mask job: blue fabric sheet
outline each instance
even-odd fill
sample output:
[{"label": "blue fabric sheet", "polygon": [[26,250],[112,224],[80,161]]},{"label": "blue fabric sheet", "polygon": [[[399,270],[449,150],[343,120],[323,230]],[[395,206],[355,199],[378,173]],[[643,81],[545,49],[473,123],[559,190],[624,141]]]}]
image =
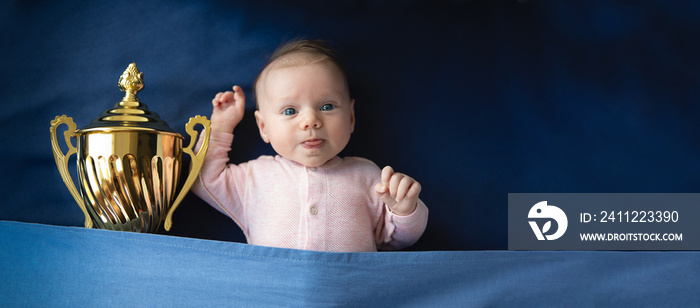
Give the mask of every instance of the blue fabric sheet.
[{"label": "blue fabric sheet", "polygon": [[331,253],[282,249],[235,243],[166,236],[0,221],[0,240],[0,306],[69,306],[73,307],[130,305],[143,307],[170,306],[188,307],[195,306],[423,306],[560,306],[619,305],[627,307],[655,306],[680,307],[700,305],[700,252],[548,252],[506,251]]}]

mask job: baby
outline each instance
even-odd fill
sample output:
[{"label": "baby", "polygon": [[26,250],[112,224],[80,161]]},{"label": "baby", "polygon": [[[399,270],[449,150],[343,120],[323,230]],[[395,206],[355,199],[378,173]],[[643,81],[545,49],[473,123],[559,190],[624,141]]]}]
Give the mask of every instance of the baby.
[{"label": "baby", "polygon": [[371,161],[355,157],[339,158],[338,154],[348,143],[355,124],[354,99],[350,98],[346,74],[334,50],[319,41],[307,40],[296,40],[280,46],[274,53],[256,80],[254,88],[257,99],[256,121],[262,139],[271,145],[278,155],[266,156],[237,165],[227,163],[233,137],[233,131],[244,115],[245,95],[240,86],[234,86],[232,91],[217,94],[212,101],[211,132],[209,149],[198,180],[192,188],[197,195],[218,210],[232,218],[243,231],[249,244],[309,250],[346,252],[370,252],[379,249],[400,249],[414,244],[422,234],[427,224],[428,209],[419,198],[421,185],[409,176],[396,172],[388,166],[381,170]]}]

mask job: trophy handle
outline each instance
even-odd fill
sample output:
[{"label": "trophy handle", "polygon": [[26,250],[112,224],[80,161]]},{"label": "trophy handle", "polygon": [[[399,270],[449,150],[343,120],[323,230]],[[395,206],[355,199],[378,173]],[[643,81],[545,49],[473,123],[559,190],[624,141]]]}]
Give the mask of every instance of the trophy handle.
[{"label": "trophy handle", "polygon": [[[93,224],[87,211],[83,201],[73,181],[68,169],[68,160],[72,154],[77,153],[77,149],[72,144],[70,139],[72,134],[76,131],[76,125],[71,117],[67,117],[65,114],[61,116],[57,116],[51,123],[50,132],[51,136],[51,140],[55,161],[65,185],[85,215],[85,222],[84,224],[86,228],[92,228]],[[61,124],[66,124],[68,128],[64,133],[65,142],[68,148],[68,152],[64,155],[57,141],[56,130]]]},{"label": "trophy handle", "polygon": [[[176,199],[167,214],[164,227],[166,231],[169,231],[172,225],[172,217],[173,213],[185,196],[195,181],[203,164],[208,148],[211,128],[210,127],[210,121],[204,116],[198,115],[190,119],[186,126],[186,130],[190,137],[190,144],[182,151],[191,156],[191,162],[192,166],[189,175]],[[204,126],[204,140],[198,153],[195,155],[192,149],[197,141],[197,131],[193,129],[196,124],[200,124]]]}]

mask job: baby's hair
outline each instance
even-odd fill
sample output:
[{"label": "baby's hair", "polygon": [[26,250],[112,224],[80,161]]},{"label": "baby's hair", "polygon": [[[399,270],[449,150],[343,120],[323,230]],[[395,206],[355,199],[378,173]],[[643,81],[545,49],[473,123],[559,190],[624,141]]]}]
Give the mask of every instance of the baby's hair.
[{"label": "baby's hair", "polygon": [[[329,46],[326,41],[315,39],[294,39],[279,46],[273,53],[255,80],[253,87],[253,93],[256,98],[256,110],[260,107],[257,101],[257,85],[262,75],[269,67],[280,68],[309,64],[325,61],[329,61],[335,65],[340,70],[347,87],[347,74],[343,63],[340,56],[336,50]],[[299,54],[295,57],[284,57],[292,54]]]}]

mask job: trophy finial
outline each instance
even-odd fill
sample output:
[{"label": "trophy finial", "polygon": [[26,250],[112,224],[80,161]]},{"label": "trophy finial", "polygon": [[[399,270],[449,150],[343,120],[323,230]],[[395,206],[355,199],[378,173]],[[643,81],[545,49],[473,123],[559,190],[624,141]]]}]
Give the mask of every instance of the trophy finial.
[{"label": "trophy finial", "polygon": [[125,92],[125,95],[122,101],[125,102],[139,102],[138,98],[136,97],[136,93],[142,89],[143,89],[144,85],[142,77],[143,77],[143,73],[139,72],[138,68],[136,67],[135,63],[131,63],[127,68],[122,74],[119,79],[118,83],[120,90]]},{"label": "trophy finial", "polygon": [[125,94],[121,101],[115,104],[113,108],[104,112],[85,127],[77,132],[99,131],[130,128],[129,129],[149,130],[153,131],[174,132],[156,113],[148,110],[147,106],[138,99],[136,94],[144,88],[143,75],[137,68],[135,63],[130,63],[119,79],[118,86]]}]

